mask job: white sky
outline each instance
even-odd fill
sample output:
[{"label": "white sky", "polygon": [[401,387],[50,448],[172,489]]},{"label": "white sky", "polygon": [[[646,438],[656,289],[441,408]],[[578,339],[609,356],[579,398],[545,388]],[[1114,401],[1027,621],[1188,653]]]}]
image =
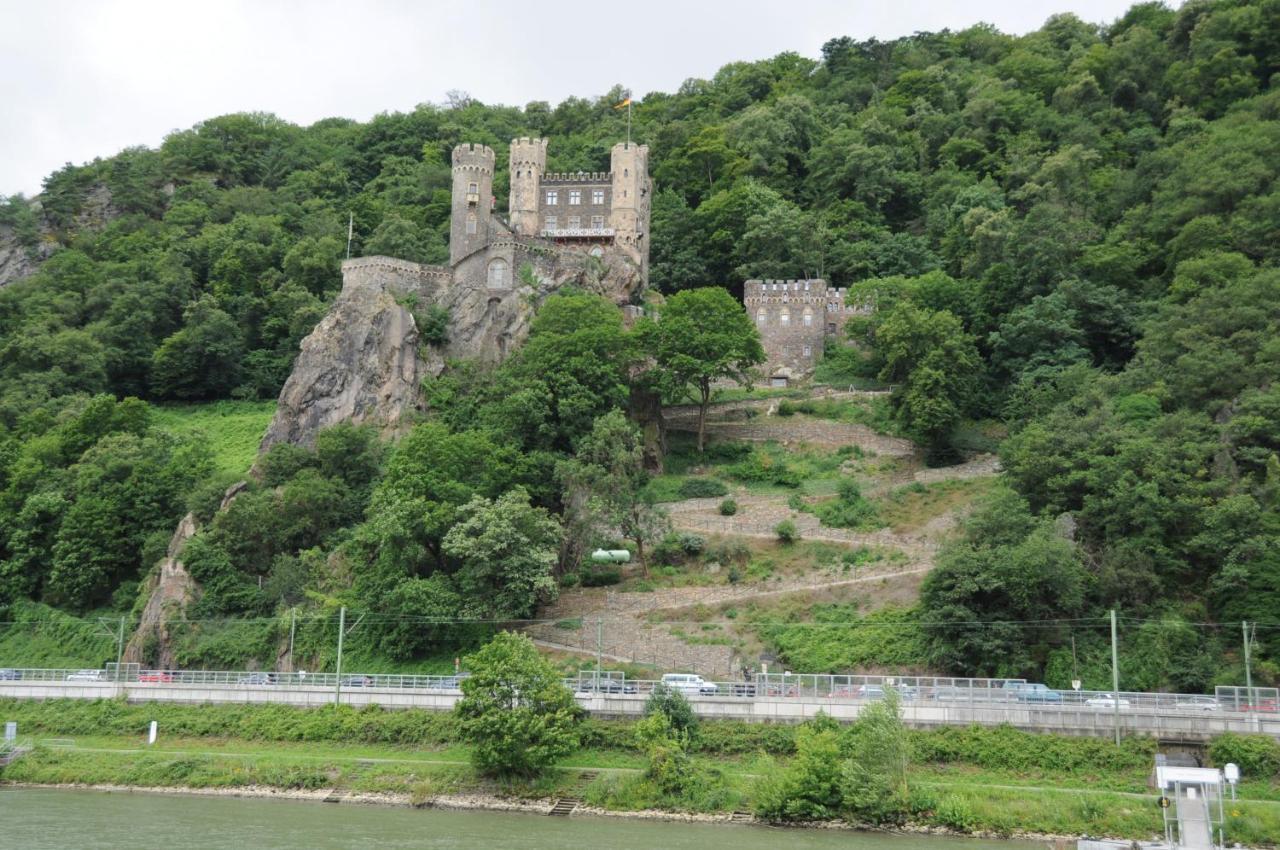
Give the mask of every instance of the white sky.
[{"label": "white sky", "polygon": [[570,95],[594,97],[621,83],[636,93],[673,90],[689,77],[708,77],[727,62],[766,58],[788,49],[816,59],[825,40],[838,36],[889,39],[923,30],[959,29],[983,20],[1016,35],[1038,28],[1051,13],[1070,11],[1091,22],[1109,22],[1123,14],[1131,0],[880,0],[638,0],[610,3],[576,0],[512,3],[495,0],[311,0],[0,0],[0,194],[38,193],[42,177],[69,161],[79,163],[134,145],[157,146],[168,132],[232,111],[268,111],[301,125],[332,115],[364,120],[379,112],[408,110],[422,102],[442,102],[447,91],[460,88],[485,103],[557,102]]}]

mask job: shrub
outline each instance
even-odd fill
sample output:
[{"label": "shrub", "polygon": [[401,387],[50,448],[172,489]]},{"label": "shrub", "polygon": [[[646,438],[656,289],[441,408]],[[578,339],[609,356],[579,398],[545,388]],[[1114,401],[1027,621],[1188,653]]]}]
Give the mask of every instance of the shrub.
[{"label": "shrub", "polygon": [[813,510],[824,526],[842,528],[864,528],[875,524],[876,510],[872,503],[863,498],[856,482],[851,477],[840,480],[838,498],[821,504]]},{"label": "shrub", "polygon": [[800,533],[795,523],[792,520],[788,519],[780,522],[775,526],[774,531],[779,541],[785,544],[790,544],[800,540]]},{"label": "shrub", "polygon": [[731,539],[717,542],[706,549],[704,556],[707,561],[712,561],[722,564],[745,564],[751,557],[750,547],[740,539]]},{"label": "shrub", "polygon": [[724,483],[714,478],[692,477],[684,480],[678,488],[678,494],[684,499],[701,498],[709,498],[727,495],[728,489]]},{"label": "shrub", "polygon": [[756,790],[756,812],[760,817],[773,821],[799,821],[828,819],[838,814],[841,803],[841,751],[838,725],[821,713],[817,718],[802,725],[796,734],[796,755],[783,771],[765,770]]},{"label": "shrub", "polygon": [[699,554],[704,550],[706,543],[705,539],[699,535],[687,533],[678,536],[677,543],[681,551],[688,556],[694,556]]},{"label": "shrub", "polygon": [[578,586],[581,582],[581,577],[579,573],[575,572],[567,572],[562,575],[560,579],[560,585],[564,588],[573,588]]},{"label": "shrub", "polygon": [[978,820],[972,808],[967,801],[962,798],[954,796],[947,796],[935,808],[933,820],[941,825],[960,832],[972,832],[978,827]]},{"label": "shrub", "polygon": [[1220,768],[1228,763],[1234,763],[1238,765],[1244,779],[1269,779],[1280,775],[1280,743],[1266,735],[1245,735],[1233,733],[1226,733],[1215,737],[1211,742],[1208,753],[1213,764]]},{"label": "shrub", "polygon": [[793,488],[800,486],[802,479],[801,473],[789,464],[785,458],[765,450],[757,448],[741,461],[732,465],[728,471],[733,477],[743,481]]},{"label": "shrub", "polygon": [[685,696],[679,692],[659,682],[654,688],[646,702],[644,710],[645,715],[661,714],[674,732],[692,740],[697,730],[697,717]]},{"label": "shrub", "polygon": [[580,573],[580,582],[583,587],[597,587],[613,585],[619,583],[622,579],[621,571],[616,567],[592,567]]},{"label": "shrub", "polygon": [[723,516],[732,516],[736,514],[738,509],[738,506],[735,500],[731,498],[727,498],[722,501],[719,506],[719,513]]}]

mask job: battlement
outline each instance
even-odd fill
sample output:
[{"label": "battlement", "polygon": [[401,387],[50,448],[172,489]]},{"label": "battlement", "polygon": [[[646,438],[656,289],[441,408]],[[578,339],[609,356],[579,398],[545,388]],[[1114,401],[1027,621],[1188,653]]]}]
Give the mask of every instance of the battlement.
[{"label": "battlement", "polygon": [[485,168],[491,171],[496,161],[494,150],[488,146],[477,143],[464,143],[455,147],[452,152],[452,162],[455,167]]},{"label": "battlement", "polygon": [[401,294],[414,293],[431,293],[452,285],[453,271],[446,267],[427,265],[391,257],[374,255],[344,260],[341,266],[344,290],[377,285]]},{"label": "battlement", "polygon": [[612,172],[570,172],[566,173],[547,173],[542,176],[542,183],[593,183],[606,184],[612,181]]}]

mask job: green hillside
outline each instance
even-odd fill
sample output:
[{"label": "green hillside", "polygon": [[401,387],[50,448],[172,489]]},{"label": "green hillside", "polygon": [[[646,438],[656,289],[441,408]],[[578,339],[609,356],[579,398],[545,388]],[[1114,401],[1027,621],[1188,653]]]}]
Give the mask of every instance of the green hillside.
[{"label": "green hillside", "polygon": [[[1092,677],[1106,665],[1106,612],[1118,609],[1133,650],[1126,677],[1134,686],[1201,689],[1224,677],[1240,682],[1239,621],[1257,621],[1255,682],[1280,677],[1280,269],[1280,6],[1273,0],[1203,0],[1176,9],[1144,2],[1107,24],[1056,14],[1034,33],[1012,37],[985,25],[883,41],[832,37],[815,58],[789,54],[726,65],[711,78],[635,98],[633,135],[652,149],[651,285],[665,297],[660,320],[625,328],[614,305],[588,293],[562,292],[542,305],[527,346],[498,368],[456,363],[425,387],[432,411],[393,447],[360,428],[334,428],[311,449],[278,448],[234,509],[212,518],[219,494],[245,467],[299,347],[338,292],[348,217],[354,215],[355,251],[436,263],[447,255],[451,148],[465,140],[495,147],[497,208],[507,201],[507,141],[518,136],[550,136],[548,171],[607,170],[609,147],[625,133],[619,90],[514,108],[464,99],[358,122],[335,117],[301,128],[267,114],[227,114],[171,134],[157,149],[137,148],[49,175],[38,208],[17,197],[0,204],[0,224],[18,240],[56,249],[34,276],[0,289],[0,607],[32,599],[71,613],[133,609],[137,586],[187,509],[207,521],[187,560],[205,591],[191,618],[220,623],[182,638],[186,663],[219,663],[276,646],[284,610],[298,607],[324,624],[340,606],[365,614],[352,651],[413,664],[477,640],[493,622],[532,618],[584,572],[580,554],[602,543],[652,551],[663,544],[640,442],[623,415],[637,395],[685,396],[693,374],[732,347],[749,366],[753,328],[736,304],[742,279],[820,275],[878,309],[848,324],[851,345],[835,345],[825,374],[844,386],[893,386],[891,396],[859,412],[832,404],[790,410],[911,437],[935,467],[996,446],[1004,470],[994,483],[885,492],[864,505],[862,468],[795,445],[730,459],[750,496],[799,488],[805,511],[854,531],[878,518],[902,529],[987,491],[937,554],[914,611],[922,665],[961,674]],[[316,658],[332,625],[308,627],[300,637]],[[659,480],[661,498],[680,497],[681,480]],[[89,217],[105,187],[112,201],[103,218]],[[809,658],[813,641],[777,633]],[[709,317],[729,331],[708,342]]]}]

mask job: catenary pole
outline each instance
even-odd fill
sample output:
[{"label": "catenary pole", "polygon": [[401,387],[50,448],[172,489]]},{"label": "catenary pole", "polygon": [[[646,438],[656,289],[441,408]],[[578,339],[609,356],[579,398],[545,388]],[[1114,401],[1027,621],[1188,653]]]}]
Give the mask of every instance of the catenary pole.
[{"label": "catenary pole", "polygon": [[125,617],[119,619],[117,642],[116,680],[120,681],[124,637]]},{"label": "catenary pole", "polygon": [[291,609],[291,620],[288,657],[289,672],[292,673],[294,670],[294,658],[293,660],[296,624],[296,607]]},{"label": "catenary pole", "polygon": [[337,653],[335,690],[335,705],[340,704],[343,644],[345,633],[345,605],[340,610]]},{"label": "catenary pole", "polygon": [[1246,683],[1246,696],[1247,704],[1251,710],[1254,703],[1252,690],[1251,671],[1251,644],[1247,621],[1242,621],[1242,626],[1244,657],[1244,663]]},{"label": "catenary pole", "polygon": [[1117,621],[1116,612],[1113,608],[1110,613],[1112,669],[1115,743],[1120,745],[1120,703],[1118,657],[1117,634]]},{"label": "catenary pole", "polygon": [[602,618],[598,617],[597,622],[596,661],[596,676],[595,674],[597,689],[600,685],[601,674],[602,642]]}]

